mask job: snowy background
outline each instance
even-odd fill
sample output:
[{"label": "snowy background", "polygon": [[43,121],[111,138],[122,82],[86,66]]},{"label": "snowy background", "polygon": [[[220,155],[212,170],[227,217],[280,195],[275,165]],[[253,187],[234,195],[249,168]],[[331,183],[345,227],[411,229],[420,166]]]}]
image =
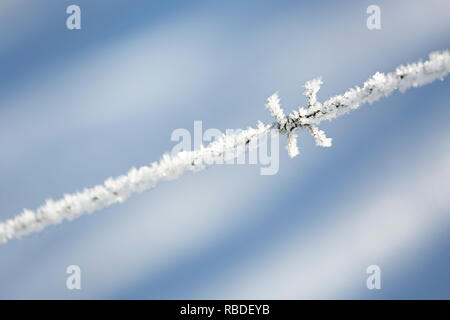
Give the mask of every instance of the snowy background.
[{"label": "snowy background", "polygon": [[[194,175],[190,174],[107,209],[0,246],[0,298],[114,298],[268,298],[450,298],[450,107],[450,84],[448,80],[394,95],[321,126],[333,140],[333,148],[318,148],[310,135],[300,134],[301,156],[289,160],[282,139],[279,174],[262,177],[256,165],[216,166]],[[25,208],[36,209],[48,197],[57,199],[64,194],[101,183],[108,177],[122,174],[132,167],[149,163],[174,146],[169,137],[175,128],[193,129],[194,120],[203,120],[203,128],[241,128],[272,120],[264,105],[267,97],[277,90],[286,112],[305,104],[302,84],[320,75],[325,83],[318,94],[320,101],[365,81],[377,71],[388,72],[400,64],[425,59],[430,51],[450,48],[450,3],[446,1],[316,1],[303,4],[299,1],[176,1],[2,0],[0,8],[0,221],[14,217]],[[72,3],[82,7],[82,30],[66,30],[66,7]],[[66,266],[78,264],[82,271],[82,290],[66,290]],[[371,3],[381,6],[381,30],[371,31],[366,28],[366,9]],[[381,267],[381,290],[366,289],[366,267],[373,264]]]}]

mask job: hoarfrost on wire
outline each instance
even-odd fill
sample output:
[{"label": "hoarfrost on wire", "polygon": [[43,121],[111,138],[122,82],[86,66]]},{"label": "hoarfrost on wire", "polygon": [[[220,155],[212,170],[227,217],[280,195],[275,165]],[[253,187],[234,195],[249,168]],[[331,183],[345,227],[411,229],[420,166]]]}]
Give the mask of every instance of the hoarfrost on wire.
[{"label": "hoarfrost on wire", "polygon": [[49,199],[40,207],[34,211],[26,209],[19,215],[0,224],[0,244],[43,229],[48,226],[58,224],[65,220],[72,220],[84,214],[100,210],[113,204],[123,202],[134,193],[139,193],[154,187],[161,181],[175,180],[188,171],[196,172],[202,170],[224,156],[237,157],[248,148],[256,147],[260,137],[266,134],[272,129],[287,136],[287,148],[290,158],[299,154],[296,131],[305,129],[310,132],[318,146],[330,147],[332,140],[326,137],[325,133],[316,126],[324,120],[330,120],[347,113],[365,103],[371,103],[389,95],[396,90],[403,92],[408,88],[421,86],[443,78],[450,72],[450,56],[448,51],[430,53],[429,60],[400,66],[393,72],[385,74],[377,72],[360,87],[351,88],[341,95],[333,96],[321,104],[316,98],[323,81],[319,78],[309,81],[305,84],[306,108],[302,107],[286,116],[280,104],[278,92],[268,98],[266,106],[276,121],[271,124],[258,123],[255,129],[251,127],[236,134],[223,135],[207,146],[193,151],[182,151],[174,156],[165,153],[159,162],[154,162],[138,169],[132,168],[127,174],[108,179],[102,184],[71,194],[67,194],[57,201]]}]

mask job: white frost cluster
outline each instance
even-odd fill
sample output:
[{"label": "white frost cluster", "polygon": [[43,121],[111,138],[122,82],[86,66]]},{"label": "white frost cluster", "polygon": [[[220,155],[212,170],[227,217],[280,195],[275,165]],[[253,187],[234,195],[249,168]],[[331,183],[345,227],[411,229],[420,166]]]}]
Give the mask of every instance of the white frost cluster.
[{"label": "white frost cluster", "polygon": [[193,151],[183,151],[172,157],[168,154],[164,154],[159,162],[154,162],[138,169],[132,168],[127,174],[114,178],[107,179],[103,185],[99,185],[92,188],[87,188],[80,192],[65,195],[58,201],[48,200],[41,207],[34,211],[26,209],[16,217],[0,224],[0,243],[5,243],[12,238],[18,238],[31,233],[40,231],[47,226],[61,223],[65,219],[72,220],[84,214],[100,210],[113,204],[123,202],[133,193],[138,193],[156,186],[158,182],[177,179],[188,171],[199,171],[226,157],[238,157],[240,152],[245,152],[245,148],[238,148],[242,146],[250,147],[256,145],[262,135],[266,134],[270,127],[259,122],[256,128],[249,128],[234,135],[223,135],[206,147]]},{"label": "white frost cluster", "polygon": [[305,83],[305,90],[304,95],[306,95],[308,108],[315,108],[320,109],[321,105],[317,100],[317,94],[320,89],[320,88],[323,83],[321,79],[322,78],[316,78]]},{"label": "white frost cluster", "polygon": [[326,147],[331,147],[332,145],[332,139],[326,137],[325,132],[317,128],[317,126],[311,125],[307,126],[307,127],[309,131],[314,138],[317,146]]},{"label": "white frost cluster", "polygon": [[115,203],[124,202],[132,193],[138,193],[156,186],[157,182],[177,179],[183,174],[189,171],[199,171],[225,157],[237,157],[248,148],[257,147],[261,136],[267,133],[271,128],[276,127],[279,133],[287,135],[287,147],[289,155],[293,157],[299,153],[297,145],[297,135],[294,131],[306,129],[313,135],[317,145],[327,147],[331,146],[331,139],[326,137],[325,133],[316,127],[322,120],[330,120],[359,107],[363,103],[371,103],[390,94],[397,89],[402,92],[411,87],[418,87],[439,79],[443,79],[450,71],[450,56],[448,51],[431,53],[428,61],[415,63],[399,67],[393,72],[387,74],[377,73],[364,83],[363,87],[352,88],[343,94],[330,98],[322,104],[317,101],[317,94],[322,83],[320,79],[309,80],[305,85],[307,102],[307,108],[300,108],[286,117],[280,105],[278,94],[271,95],[268,100],[266,106],[277,121],[269,126],[259,122],[256,128],[249,128],[237,134],[229,135],[224,135],[207,146],[195,151],[183,151],[172,157],[167,154],[163,155],[160,161],[137,169],[133,168],[127,174],[114,178],[107,179],[103,184],[72,194],[66,194],[59,201],[48,200],[41,207],[34,211],[25,209],[21,214],[0,224],[0,243],[5,243],[9,240],[40,231],[47,226],[61,223],[64,219],[71,220],[85,214],[100,210]]},{"label": "white frost cluster", "polygon": [[[307,99],[307,107],[310,112],[316,112],[322,108],[322,104],[317,101],[317,94],[320,88],[323,83],[321,78],[317,78],[306,82],[305,87],[305,91],[304,93]],[[315,125],[307,125],[308,130],[314,138],[317,146],[326,147],[331,147],[332,143],[332,138],[327,138],[325,132],[321,130]]]},{"label": "white frost cluster", "polygon": [[277,92],[273,94],[267,100],[266,107],[270,112],[273,117],[275,117],[276,121],[280,124],[284,124],[286,121],[286,117],[283,110],[280,105],[280,100]]},{"label": "white frost cluster", "polygon": [[300,129],[307,128],[308,130],[314,138],[317,146],[326,147],[330,147],[332,144],[332,138],[327,138],[324,131],[318,129],[316,125],[311,124],[299,125],[296,123],[297,119],[307,116],[310,112],[319,112],[322,108],[322,104],[317,99],[317,94],[323,82],[320,78],[317,78],[306,82],[304,95],[306,96],[307,102],[307,109],[300,107],[298,111],[293,111],[287,119],[283,111],[280,106],[279,99],[277,94],[272,95],[268,100],[267,107],[275,118],[281,131],[279,131],[287,134],[287,144],[286,148],[290,157],[293,158],[299,154],[299,150],[297,144],[297,135],[294,131]]},{"label": "white frost cluster", "polygon": [[299,154],[299,150],[297,144],[297,134],[294,132],[292,132],[287,135],[287,144],[286,148],[288,152],[289,157],[293,158]]},{"label": "white frost cluster", "polygon": [[[275,118],[276,122],[280,128],[284,127],[288,121],[284,112],[281,107],[279,98],[278,93],[274,93],[273,95],[269,97],[266,104],[266,108],[270,111],[271,115]],[[290,157],[293,158],[299,154],[297,143],[297,134],[293,131],[286,132],[287,136],[287,143],[286,148]]]}]

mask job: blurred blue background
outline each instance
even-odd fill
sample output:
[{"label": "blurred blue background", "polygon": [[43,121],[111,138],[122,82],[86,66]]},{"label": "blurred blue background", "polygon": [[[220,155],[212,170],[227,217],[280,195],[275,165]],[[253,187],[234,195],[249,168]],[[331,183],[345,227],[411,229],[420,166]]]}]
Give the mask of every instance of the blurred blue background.
[{"label": "blurred blue background", "polygon": [[[333,140],[333,148],[317,148],[309,135],[300,134],[300,157],[288,159],[282,138],[279,174],[262,177],[256,165],[216,166],[195,175],[190,174],[107,209],[0,246],[0,298],[123,299],[165,299],[228,298],[235,299],[360,298],[367,299],[450,298],[450,165],[450,88],[448,79],[376,102],[321,126]],[[278,90],[286,112],[305,104],[302,85],[308,80],[321,75],[324,82],[318,98],[324,100],[366,80],[377,71],[388,72],[400,64],[425,59],[430,51],[450,48],[450,3],[444,0],[416,1],[202,1],[2,0],[0,10],[0,221],[14,217],[25,208],[36,209],[47,198],[53,198],[104,182],[106,178],[123,174],[131,167],[150,163],[175,146],[169,137],[175,128],[193,129],[194,120],[203,120],[203,128],[239,128],[273,120],[263,106],[267,97]],[[66,266],[79,265],[82,271],[82,290],[66,290]],[[81,7],[82,30],[66,29],[66,8],[73,3]],[[381,266],[381,290],[366,289],[366,267],[373,264]],[[381,30],[368,31],[366,8],[372,3],[381,6]]]}]

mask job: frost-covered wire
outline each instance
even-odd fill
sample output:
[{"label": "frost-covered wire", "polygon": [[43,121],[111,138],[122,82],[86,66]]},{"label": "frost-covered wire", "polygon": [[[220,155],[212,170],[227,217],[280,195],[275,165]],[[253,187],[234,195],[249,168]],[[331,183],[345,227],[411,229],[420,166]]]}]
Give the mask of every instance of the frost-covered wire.
[{"label": "frost-covered wire", "polygon": [[19,238],[27,234],[40,231],[47,226],[61,223],[65,219],[72,220],[84,214],[100,210],[113,204],[124,202],[132,193],[138,193],[156,186],[158,182],[174,180],[178,178],[187,171],[199,171],[223,159],[227,160],[238,157],[240,153],[245,152],[245,148],[238,148],[245,145],[247,149],[256,146],[262,135],[266,133],[270,126],[258,122],[257,128],[249,128],[234,135],[223,135],[206,147],[202,147],[198,150],[192,151],[182,151],[174,156],[165,153],[159,162],[154,162],[138,169],[132,168],[127,174],[114,178],[107,179],[102,185],[98,185],[92,188],[87,188],[80,192],[65,195],[59,201],[46,200],[45,204],[34,211],[26,209],[19,215],[14,218],[0,224],[0,244],[14,238]]},{"label": "frost-covered wire", "polygon": [[322,84],[322,79],[315,79],[305,83],[306,108],[301,107],[287,116],[281,108],[278,93],[269,97],[266,106],[276,120],[273,124],[265,124],[258,122],[257,128],[249,128],[237,134],[223,135],[207,146],[193,151],[183,151],[173,156],[165,153],[160,160],[138,169],[134,168],[124,175],[106,180],[103,184],[71,194],[66,194],[59,201],[48,200],[39,208],[34,211],[26,209],[19,215],[0,224],[0,243],[32,233],[40,231],[47,226],[61,223],[64,219],[71,220],[85,214],[100,210],[113,204],[125,201],[131,194],[138,193],[156,186],[158,182],[176,179],[188,171],[199,171],[226,157],[236,158],[248,149],[258,145],[260,138],[272,129],[287,136],[287,149],[290,156],[295,157],[298,153],[296,130],[308,130],[314,138],[318,146],[331,147],[331,140],[317,126],[322,120],[331,120],[356,108],[365,103],[371,103],[383,97],[388,97],[395,89],[404,92],[407,88],[422,86],[438,79],[443,79],[450,71],[450,56],[448,51],[431,53],[427,61],[414,63],[399,67],[393,72],[385,74],[378,72],[361,86],[350,89],[343,94],[335,96],[320,104],[317,99],[317,94]]},{"label": "frost-covered wire", "polygon": [[[301,107],[297,110],[293,111],[287,118],[281,122],[277,120],[277,126],[281,133],[290,134],[296,130],[307,129],[314,136],[317,145],[326,147],[331,146],[331,139],[327,138],[324,132],[318,129],[316,125],[325,120],[331,120],[343,114],[347,113],[365,103],[371,103],[383,97],[389,96],[393,91],[398,90],[402,92],[409,88],[422,86],[438,79],[442,79],[450,72],[450,56],[448,50],[441,52],[432,52],[429,56],[429,60],[400,66],[393,72],[385,74],[378,72],[364,83],[362,87],[357,87],[347,90],[344,94],[335,96],[327,100],[323,104],[318,102],[316,96],[322,83],[321,79],[316,79],[309,81],[305,84],[305,94],[307,98],[307,108]],[[293,144],[292,138],[289,144]]]}]

